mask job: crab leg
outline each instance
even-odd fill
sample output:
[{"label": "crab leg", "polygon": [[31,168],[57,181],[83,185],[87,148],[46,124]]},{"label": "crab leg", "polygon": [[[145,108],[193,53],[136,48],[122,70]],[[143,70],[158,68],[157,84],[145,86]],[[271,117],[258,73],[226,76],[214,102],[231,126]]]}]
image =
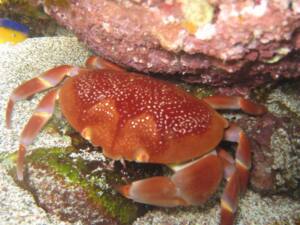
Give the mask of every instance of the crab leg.
[{"label": "crab leg", "polygon": [[6,124],[7,128],[10,128],[11,122],[11,116],[13,108],[14,105],[16,101],[20,100],[25,99],[35,94],[50,88],[53,87],[57,86],[66,76],[73,76],[77,74],[78,74],[79,67],[74,67],[66,65],[63,65],[49,70],[39,76],[28,81],[16,88],[10,96],[8,104],[6,110]]},{"label": "crab leg", "polygon": [[[239,143],[236,152],[235,163],[240,177],[241,193],[245,192],[248,183],[249,175],[249,170],[251,166],[251,156],[250,143],[246,135],[241,128],[234,124],[230,124],[232,125],[226,130],[224,137],[224,141],[225,140]],[[254,115],[260,115],[266,112],[268,110],[263,106],[255,103],[249,100],[240,97],[228,96],[213,96],[202,99],[212,107],[216,109],[240,109],[247,113]]]},{"label": "crab leg", "polygon": [[240,180],[241,189],[241,193],[245,192],[247,187],[249,176],[249,171],[251,167],[251,156],[250,143],[244,131],[239,127],[236,124],[232,123],[229,128],[225,131],[224,138],[224,140],[232,142],[237,142],[238,144],[236,151],[235,158],[235,165],[239,174]]},{"label": "crab leg", "polygon": [[227,182],[221,198],[221,225],[232,225],[234,221],[235,215],[237,208],[239,198],[240,188],[239,174],[234,164],[233,158],[223,149],[218,153],[223,162],[224,168],[224,172],[225,178]]},{"label": "crab leg", "polygon": [[[182,205],[198,205],[204,203],[216,190],[222,178],[223,170],[222,163],[216,152],[214,152],[176,169],[174,174],[170,177],[159,176],[136,181],[130,184],[118,187],[119,192],[128,198],[132,199],[137,202],[167,207],[172,207]],[[207,175],[207,171],[209,171],[209,176]]]},{"label": "crab leg", "polygon": [[18,153],[17,164],[17,176],[19,180],[23,180],[24,160],[27,146],[31,144],[33,140],[51,117],[54,111],[56,98],[57,98],[58,90],[54,89],[47,93],[40,102],[37,107],[34,113],[24,128],[21,135],[20,140],[20,144]]},{"label": "crab leg", "polygon": [[249,100],[245,99],[241,97],[233,96],[211,96],[203,99],[208,104],[215,109],[232,109],[237,110],[235,109],[240,109],[249,114],[254,115],[260,115],[266,112],[267,111],[265,107],[259,104],[257,104]]},{"label": "crab leg", "polygon": [[115,71],[120,71],[124,72],[125,70],[117,65],[106,60],[100,57],[96,56],[90,56],[86,61],[86,66],[87,68],[98,69],[111,69]]}]

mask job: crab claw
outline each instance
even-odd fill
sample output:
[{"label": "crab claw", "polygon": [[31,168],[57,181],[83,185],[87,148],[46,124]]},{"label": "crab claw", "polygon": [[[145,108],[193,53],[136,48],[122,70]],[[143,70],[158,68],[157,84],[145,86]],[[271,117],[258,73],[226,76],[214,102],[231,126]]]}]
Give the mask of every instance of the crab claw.
[{"label": "crab claw", "polygon": [[121,194],[127,198],[133,199],[135,202],[145,203],[158,206],[167,207],[174,207],[180,205],[188,205],[182,198],[178,197],[177,190],[175,184],[169,179],[171,178],[160,176],[156,176],[158,177],[154,177],[142,180],[136,181],[130,184],[117,187],[117,189]]},{"label": "crab claw", "polygon": [[[186,165],[179,169],[170,177],[158,176],[136,181],[128,185],[120,186],[117,190],[126,197],[132,199],[137,202],[166,207],[172,207],[186,205],[198,205],[204,203],[216,190],[222,178],[223,169],[222,164],[219,158],[216,154],[209,154]],[[211,176],[207,176],[207,171],[210,171]]]}]

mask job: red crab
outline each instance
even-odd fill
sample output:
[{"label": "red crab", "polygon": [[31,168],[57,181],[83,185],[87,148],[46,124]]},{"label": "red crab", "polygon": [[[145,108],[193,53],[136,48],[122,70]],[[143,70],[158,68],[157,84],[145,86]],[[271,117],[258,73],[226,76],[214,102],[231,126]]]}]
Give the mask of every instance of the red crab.
[{"label": "red crab", "polygon": [[[135,73],[130,73],[108,62],[96,57],[90,57],[86,63],[87,68],[82,68],[66,65],[56,67],[26,82],[15,89],[11,95],[8,103],[6,115],[7,127],[10,127],[11,113],[15,102],[33,95],[44,90],[50,89],[38,105],[36,110],[21,134],[17,165],[17,175],[19,179],[23,179],[24,158],[27,146],[31,144],[34,139],[52,115],[57,97],[63,114],[73,128],[94,145],[102,147],[104,155],[115,160],[126,160],[144,163],[177,164],[171,177],[159,176],[141,180],[117,188],[124,196],[138,202],[160,206],[171,207],[182,205],[197,205],[202,204],[210,198],[218,187],[224,174],[227,181],[224,192],[221,198],[221,224],[233,224],[234,217],[237,207],[238,195],[246,190],[251,162],[251,155],[249,142],[245,134],[238,126],[231,124],[213,109],[240,109],[252,115],[260,115],[266,111],[265,107],[239,97],[214,96],[199,100],[172,84]],[[221,149],[215,150],[218,145],[223,140],[238,143],[234,160],[227,152]]]}]

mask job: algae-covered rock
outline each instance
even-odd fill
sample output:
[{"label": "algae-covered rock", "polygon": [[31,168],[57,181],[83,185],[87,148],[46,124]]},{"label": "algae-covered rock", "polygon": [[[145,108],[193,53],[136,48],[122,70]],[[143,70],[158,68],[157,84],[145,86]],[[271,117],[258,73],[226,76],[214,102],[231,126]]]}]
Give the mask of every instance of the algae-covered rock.
[{"label": "algae-covered rock", "polygon": [[[105,159],[101,152],[93,150],[85,150],[77,151],[72,147],[64,148],[37,149],[27,156],[26,161],[27,166],[25,180],[21,185],[32,192],[39,206],[43,208],[50,214],[55,215],[66,221],[73,222],[80,221],[84,224],[131,224],[136,218],[144,213],[146,209],[143,205],[134,203],[130,200],[123,197],[114,190],[113,186],[126,183],[132,179],[138,179],[145,175],[141,173],[141,168],[133,164],[128,164],[126,169],[120,164],[117,163],[113,166],[112,162]],[[1,164],[5,165],[12,175],[15,176],[14,166],[15,162],[16,154],[4,154],[0,156]],[[158,173],[161,170],[148,167],[148,176]]]},{"label": "algae-covered rock", "polygon": [[44,3],[47,7],[52,6],[67,7],[69,4],[69,0],[44,0]]}]

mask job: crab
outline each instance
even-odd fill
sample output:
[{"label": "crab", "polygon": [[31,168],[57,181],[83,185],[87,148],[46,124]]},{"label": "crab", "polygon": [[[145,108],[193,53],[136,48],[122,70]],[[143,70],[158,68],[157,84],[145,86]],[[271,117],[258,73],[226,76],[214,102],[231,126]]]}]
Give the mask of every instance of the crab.
[{"label": "crab", "polygon": [[[9,129],[11,125],[11,115],[15,102],[29,97],[39,92],[49,90],[38,105],[34,113],[26,125],[21,135],[17,161],[17,176],[19,180],[23,180],[25,152],[28,147],[53,114],[56,100],[58,99],[62,113],[71,126],[95,146],[101,146],[105,156],[115,160],[125,160],[143,163],[154,163],[170,165],[174,172],[172,176],[157,176],[140,180],[124,185],[116,186],[117,190],[124,196],[137,202],[165,207],[170,207],[203,204],[215,193],[224,175],[227,181],[221,199],[221,215],[220,224],[233,224],[240,194],[246,191],[251,163],[251,154],[249,141],[244,131],[235,124],[229,122],[214,109],[224,109],[241,110],[252,115],[260,115],[266,112],[265,107],[246,99],[235,96],[211,96],[203,99],[199,99],[189,94],[174,84],[159,80],[140,74],[126,71],[120,67],[93,55],[86,62],[86,68],[67,65],[58,66],[24,83],[15,89],[10,96],[6,111],[6,124]],[[235,159],[226,151],[217,146],[223,140],[237,143]]]}]

